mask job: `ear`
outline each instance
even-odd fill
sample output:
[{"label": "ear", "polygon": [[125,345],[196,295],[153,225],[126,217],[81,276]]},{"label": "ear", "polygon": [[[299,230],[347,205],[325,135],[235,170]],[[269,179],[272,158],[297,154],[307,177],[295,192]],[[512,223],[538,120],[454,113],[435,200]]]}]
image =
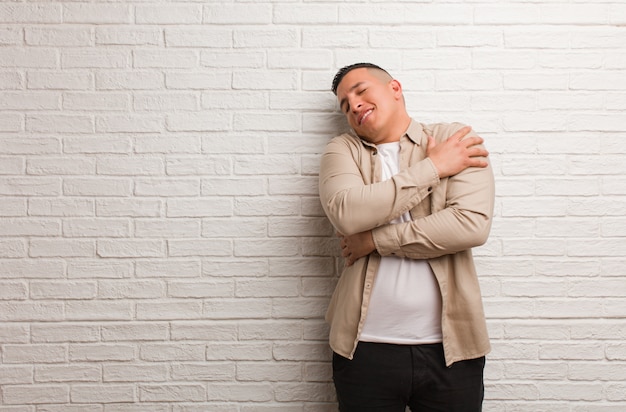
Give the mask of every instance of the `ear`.
[{"label": "ear", "polygon": [[389,84],[392,90],[393,90],[394,96],[397,99],[401,99],[403,95],[401,83],[397,80],[396,79],[392,79]]}]

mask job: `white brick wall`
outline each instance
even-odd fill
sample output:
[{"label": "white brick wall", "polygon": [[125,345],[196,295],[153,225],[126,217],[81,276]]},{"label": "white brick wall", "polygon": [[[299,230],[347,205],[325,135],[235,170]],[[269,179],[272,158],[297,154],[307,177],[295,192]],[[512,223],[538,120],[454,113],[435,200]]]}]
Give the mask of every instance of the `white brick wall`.
[{"label": "white brick wall", "polygon": [[538,0],[531,2],[506,0],[354,1],[190,1],[84,2],[78,1],[1,2],[0,7],[0,412],[296,412],[336,411],[323,314],[340,266],[336,240],[316,198],[318,157],[328,139],[345,128],[328,87],[337,68],[358,61],[372,61],[388,68],[404,84],[410,113],[420,120],[468,122],[486,138],[497,180],[496,215],[490,240],[476,252],[493,344],[486,371],[486,412],[602,412],[626,410],[626,131],[626,8],[621,1]]}]

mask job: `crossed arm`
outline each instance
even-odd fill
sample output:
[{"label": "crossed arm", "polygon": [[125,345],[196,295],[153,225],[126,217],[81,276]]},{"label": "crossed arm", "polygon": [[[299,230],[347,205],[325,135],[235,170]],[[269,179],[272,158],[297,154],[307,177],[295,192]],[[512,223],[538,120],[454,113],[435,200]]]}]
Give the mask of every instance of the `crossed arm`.
[{"label": "crossed arm", "polygon": [[[431,137],[426,151],[428,158],[410,167],[387,181],[365,185],[355,161],[348,151],[331,152],[327,165],[322,160],[321,187],[321,198],[328,216],[338,230],[342,252],[348,265],[376,250],[382,255],[391,255],[419,259],[431,258],[463,250],[484,243],[490,227],[493,204],[493,177],[485,158],[488,154],[481,145],[482,139],[476,135],[468,136],[470,128],[463,128],[438,145]],[[415,206],[430,194],[428,187],[439,184],[439,178],[449,177],[446,188],[445,206],[429,215],[412,221],[399,224],[388,224],[389,221]],[[340,164],[341,171],[329,167],[331,173],[324,167]],[[434,167],[437,176],[432,177]],[[341,160],[332,156],[343,156]]]}]

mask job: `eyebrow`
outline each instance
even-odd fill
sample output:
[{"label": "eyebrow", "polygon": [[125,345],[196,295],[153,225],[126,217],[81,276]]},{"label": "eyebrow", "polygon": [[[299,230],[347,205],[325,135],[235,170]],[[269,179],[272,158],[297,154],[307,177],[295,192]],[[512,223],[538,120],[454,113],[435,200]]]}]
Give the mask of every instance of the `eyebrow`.
[{"label": "eyebrow", "polygon": [[[349,89],[348,92],[349,92],[357,88],[366,82],[362,81],[359,81],[361,82],[358,82]],[[347,100],[347,97],[344,97],[340,102],[340,108],[343,112],[343,107]]]}]

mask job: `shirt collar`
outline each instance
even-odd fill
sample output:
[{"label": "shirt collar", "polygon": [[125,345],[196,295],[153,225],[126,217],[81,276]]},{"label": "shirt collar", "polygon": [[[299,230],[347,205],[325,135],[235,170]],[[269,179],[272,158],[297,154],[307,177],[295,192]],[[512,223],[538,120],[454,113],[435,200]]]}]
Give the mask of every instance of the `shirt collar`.
[{"label": "shirt collar", "polygon": [[[417,122],[411,118],[411,121],[406,131],[402,137],[408,137],[413,143],[417,145],[421,145],[425,135],[423,127],[421,123]],[[352,131],[351,134],[352,134],[366,146],[373,148],[377,146],[359,137]]]},{"label": "shirt collar", "polygon": [[421,145],[424,137],[424,130],[422,124],[412,119],[405,134],[411,141],[417,145]]}]

